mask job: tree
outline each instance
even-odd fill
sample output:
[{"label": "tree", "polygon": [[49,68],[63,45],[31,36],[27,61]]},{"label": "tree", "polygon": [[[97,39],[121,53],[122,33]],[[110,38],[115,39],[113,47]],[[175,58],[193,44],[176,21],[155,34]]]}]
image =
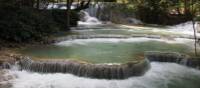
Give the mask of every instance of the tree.
[{"label": "tree", "polygon": [[196,24],[195,19],[195,13],[194,4],[194,0],[192,0],[192,8],[191,6],[192,10],[192,15],[193,17],[192,22],[193,26],[194,36],[195,44],[194,42],[195,51],[195,55],[198,56],[197,51],[197,40],[198,42],[196,33],[197,31],[195,27],[195,22]]},{"label": "tree", "polygon": [[91,0],[86,1],[88,2],[82,1],[80,3],[78,2],[80,4],[78,4],[76,9],[74,10],[78,11],[89,8],[89,3],[90,5]]},{"label": "tree", "polygon": [[68,28],[66,29],[70,29],[70,16],[71,6],[72,0],[67,0],[66,6],[67,4],[66,8],[67,6],[67,26]]}]

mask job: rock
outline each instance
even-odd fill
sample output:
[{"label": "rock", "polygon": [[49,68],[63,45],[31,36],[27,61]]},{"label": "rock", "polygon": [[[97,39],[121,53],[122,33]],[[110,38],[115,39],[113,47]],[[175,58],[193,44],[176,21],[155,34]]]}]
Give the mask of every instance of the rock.
[{"label": "rock", "polygon": [[[17,61],[21,60],[19,59],[23,57],[20,55],[13,54],[5,53],[2,55],[0,55],[0,68],[3,69],[1,68],[10,69],[11,65],[14,65]],[[1,52],[0,51],[0,53],[1,53]]]},{"label": "rock", "polygon": [[12,84],[11,83],[7,83],[3,84],[0,83],[0,88],[12,88]]},{"label": "rock", "polygon": [[15,64],[16,61],[13,57],[12,59],[10,58],[8,59],[0,59],[0,68],[5,69],[10,69],[11,67],[11,65]]},{"label": "rock", "polygon": [[7,70],[0,70],[0,88],[12,88],[12,83],[11,85],[10,80],[14,79],[16,77],[13,75],[9,74],[9,71]]}]

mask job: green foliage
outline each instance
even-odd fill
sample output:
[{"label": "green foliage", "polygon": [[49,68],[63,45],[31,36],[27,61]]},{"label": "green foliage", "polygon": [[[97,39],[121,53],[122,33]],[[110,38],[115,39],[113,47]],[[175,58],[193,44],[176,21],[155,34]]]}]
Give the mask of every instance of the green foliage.
[{"label": "green foliage", "polygon": [[[49,13],[53,16],[51,16],[56,23],[55,22],[56,26],[60,27],[61,30],[66,30],[67,26],[66,23],[67,25],[67,19],[66,21],[67,17],[67,13],[66,10],[65,10],[53,9],[55,10],[48,11],[46,12],[51,12]],[[77,13],[79,12],[74,11],[70,11],[70,26],[77,26],[77,22],[79,19],[79,15]]]},{"label": "green foliage", "polygon": [[1,13],[0,20],[0,34],[1,32],[0,39],[3,40],[4,40],[12,42],[24,42],[41,41],[46,37],[58,32],[59,30],[63,29],[68,30],[65,23],[66,23],[66,16],[64,11],[59,13],[60,12],[46,11],[38,10],[33,8],[27,7],[19,7],[14,4],[16,3],[5,2],[7,3],[1,4],[0,5],[0,15]]},{"label": "green foliage", "polygon": [[147,23],[161,23],[161,19],[164,17],[166,17],[167,13],[167,9],[169,5],[169,3],[167,1],[163,0],[142,0],[141,2],[140,0],[136,6],[136,13],[138,17],[139,18],[143,21]]},{"label": "green foliage", "polygon": [[200,21],[200,16],[197,16],[196,19],[196,21]]},{"label": "green foliage", "polygon": [[[135,9],[136,9],[136,13],[137,17],[143,21],[143,22],[157,24],[176,24],[182,22],[187,21],[192,19],[192,15],[191,6],[192,5],[191,0],[128,0],[133,2],[131,3],[133,4]],[[194,0],[194,4],[197,4],[198,2]],[[195,7],[197,10],[197,5]]]},{"label": "green foliage", "polygon": [[116,2],[118,0],[93,0],[96,2]]},{"label": "green foliage", "polygon": [[[57,31],[53,24],[54,24],[54,22],[47,18],[39,12],[34,10],[35,9],[26,8],[22,8],[20,9],[12,10],[8,10],[2,9],[1,8],[0,13],[5,15],[6,16],[1,16],[0,25],[1,30],[0,31],[2,34],[1,36],[0,34],[0,38],[12,41],[21,42],[23,41],[24,42],[31,40],[37,40],[41,39],[42,36],[46,36],[51,33],[53,33]],[[48,19],[50,20],[46,20]]]}]

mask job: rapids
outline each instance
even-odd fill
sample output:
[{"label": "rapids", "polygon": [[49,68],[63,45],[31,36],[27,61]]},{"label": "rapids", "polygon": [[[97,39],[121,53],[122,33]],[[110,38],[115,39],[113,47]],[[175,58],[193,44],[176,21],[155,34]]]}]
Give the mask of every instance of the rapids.
[{"label": "rapids", "polygon": [[11,81],[12,85],[13,83],[13,88],[199,88],[200,86],[199,82],[200,80],[200,71],[183,66],[171,63],[162,63],[154,62],[150,64],[152,68],[143,76],[139,77],[133,77],[128,79],[122,80],[107,80],[91,79],[87,78],[79,77],[69,74],[55,73],[57,74],[42,74],[29,72],[23,71],[10,71],[10,74],[16,75],[17,79]]}]

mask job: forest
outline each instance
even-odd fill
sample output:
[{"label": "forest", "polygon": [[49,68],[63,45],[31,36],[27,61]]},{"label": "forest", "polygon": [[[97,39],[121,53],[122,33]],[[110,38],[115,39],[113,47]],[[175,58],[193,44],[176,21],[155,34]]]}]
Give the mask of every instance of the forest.
[{"label": "forest", "polygon": [[[42,41],[45,37],[57,32],[62,31],[68,31],[70,26],[76,26],[79,19],[78,14],[81,10],[89,7],[89,4],[100,2],[115,2],[123,5],[123,9],[118,9],[125,13],[135,13],[137,18],[146,23],[154,24],[167,25],[172,25],[184,22],[191,20],[199,20],[200,8],[200,0],[102,0],[94,0],[96,1],[88,0],[51,0],[0,0],[0,14],[3,14],[0,18],[0,32],[2,33],[0,36],[1,41],[19,42]],[[53,9],[49,10],[47,9],[50,3],[66,3],[66,7],[71,7],[72,3],[77,3],[76,8],[72,10],[70,9],[63,10]]]}]

